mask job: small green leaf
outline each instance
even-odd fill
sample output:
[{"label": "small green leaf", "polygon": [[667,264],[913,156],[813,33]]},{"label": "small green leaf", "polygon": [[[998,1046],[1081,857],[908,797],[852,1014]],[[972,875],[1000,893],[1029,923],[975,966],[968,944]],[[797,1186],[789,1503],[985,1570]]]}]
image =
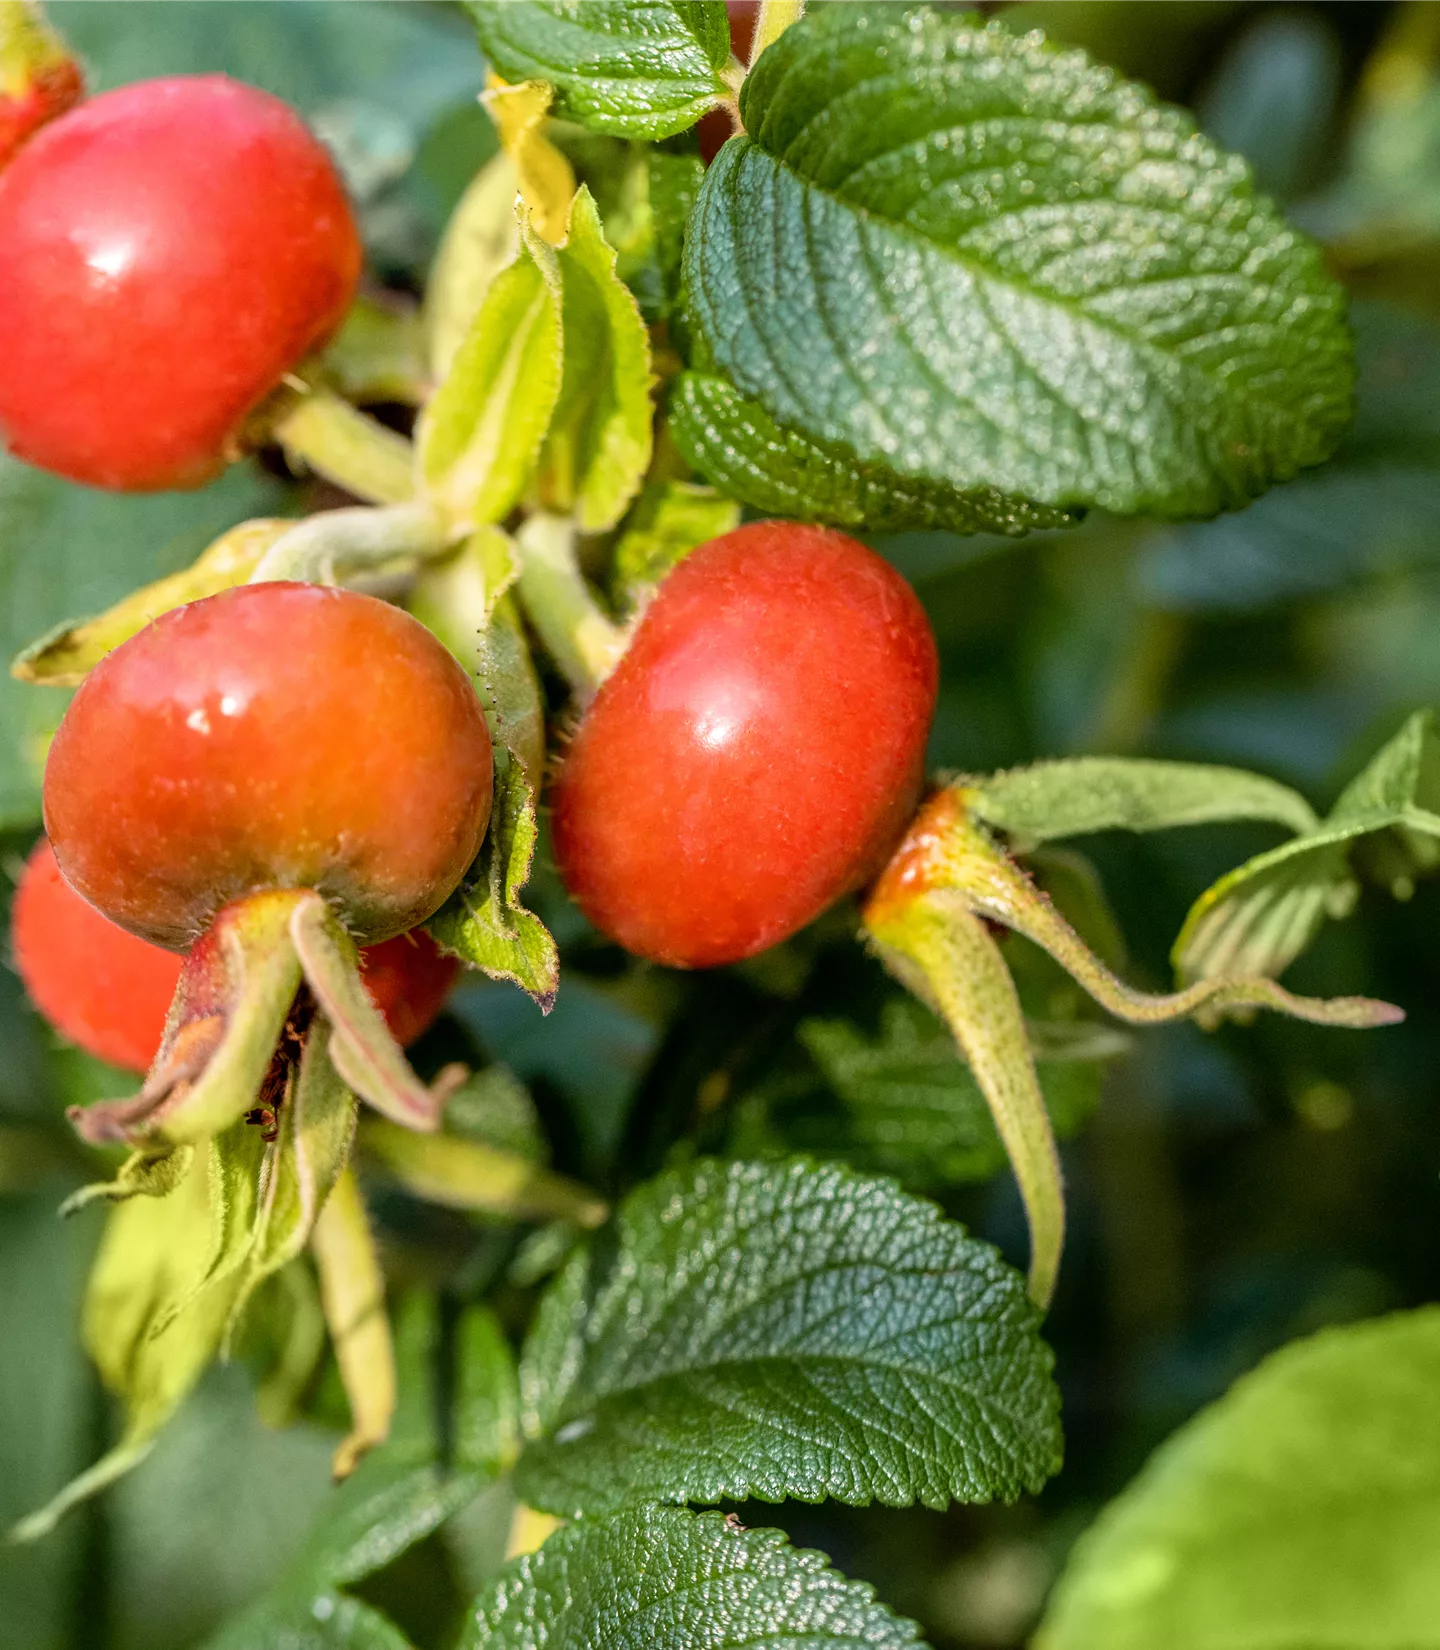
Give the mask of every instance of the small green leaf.
[{"label": "small green leaf", "polygon": [[654,586],[695,547],[732,530],[740,523],[740,505],[709,488],[692,482],[669,480],[646,487],[615,549],[612,575],[615,586],[633,603],[646,589]]},{"label": "small green leaf", "polygon": [[696,1514],[674,1507],[647,1506],[599,1523],[590,1521],[559,1531],[537,1552],[512,1565],[477,1601],[458,1650],[535,1650],[535,1646],[645,1646],[647,1650],[695,1650],[699,1645],[753,1650],[923,1650],[915,1627],[877,1602],[870,1586],[840,1577],[821,1553],[791,1548],[778,1530],[745,1530],[716,1514]]},{"label": "small green leaf", "polygon": [[516,1472],[519,1492],[531,1505],[556,1513],[589,1515],[645,1499],[710,1501],[747,1496],[942,1506],[952,1499],[982,1501],[1035,1489],[1059,1466],[1057,1404],[1048,1355],[1018,1276],[932,1207],[886,1183],[800,1160],[782,1165],[704,1162],[654,1180],[634,1192],[620,1209],[613,1238],[574,1256],[546,1294],[522,1362],[523,1425],[529,1441]]},{"label": "small green leaf", "polygon": [[704,165],[698,155],[652,150],[647,157],[647,190],[653,240],[653,255],[662,301],[662,314],[668,317],[679,308],[684,235],[704,174]]},{"label": "small green leaf", "polygon": [[745,135],[726,144],[706,175],[686,243],[685,272],[692,322],[722,376],[780,425],[916,480],[966,492],[986,486],[1062,509],[1099,505],[1123,514],[1203,515],[1241,506],[1268,486],[1328,457],[1351,416],[1353,362],[1341,288],[1325,274],[1318,250],[1255,194],[1247,167],[1197,133],[1189,117],[1074,52],[938,12],[836,5],[812,12],[762,54],[740,93]]},{"label": "small green leaf", "polygon": [[1347,787],[1327,817],[1269,852],[1256,856],[1217,881],[1194,902],[1171,955],[1181,980],[1195,980],[1242,972],[1278,976],[1309,944],[1327,916],[1339,917],[1348,913],[1358,891],[1350,855],[1360,845],[1385,852],[1375,857],[1397,897],[1409,897],[1416,876],[1440,864],[1440,740],[1431,710],[1416,712]]},{"label": "small green leaf", "polygon": [[504,153],[495,155],[476,175],[450,216],[426,286],[423,316],[431,373],[437,382],[446,378],[496,276],[516,259],[519,235],[514,206],[520,177],[512,159]]},{"label": "small green leaf", "polygon": [[598,131],[634,138],[662,138],[685,130],[728,92],[721,74],[730,56],[728,21],[721,0],[505,0],[466,0],[466,8],[474,19],[483,52],[501,75],[511,82],[538,79],[550,82],[556,92],[556,111]]},{"label": "small green leaf", "polygon": [[561,387],[561,287],[555,252],[522,224],[516,259],[495,276],[447,375],[424,412],[417,433],[418,463],[429,494],[456,522],[476,526],[501,520],[516,505],[529,481]]},{"label": "small green leaf", "polygon": [[692,466],[727,493],[764,512],[877,532],[941,528],[964,534],[984,532],[1018,536],[1031,530],[1074,525],[1076,516],[981,484],[960,488],[928,476],[907,473],[883,455],[860,456],[853,445],[822,439],[773,419],[758,400],[747,400],[721,376],[688,371],[677,380],[669,404],[672,436]]},{"label": "small green leaf", "polygon": [[1440,1382],[1440,1309],[1429,1307],[1324,1332],[1279,1351],[1171,1439],[1074,1548],[1036,1641],[1039,1650],[1296,1650],[1298,1646],[1391,1647],[1431,1650],[1440,1642],[1440,1413],[1433,1399]]},{"label": "small green leaf", "polygon": [[601,532],[615,525],[638,490],[649,464],[653,440],[649,338],[634,297],[616,274],[616,253],[606,242],[593,196],[582,184],[571,204],[565,241],[557,251],[563,294],[563,378],[540,463],[537,487],[546,508],[572,516],[582,532]]},{"label": "small green leaf", "polygon": [[1262,776],[1226,767],[1124,758],[1082,757],[1040,763],[996,774],[970,783],[967,794],[971,812],[1011,837],[1022,847],[1070,836],[1115,829],[1143,832],[1219,821],[1252,820],[1274,821],[1296,832],[1308,832],[1318,823],[1313,809],[1298,792]]},{"label": "small green leaf", "polygon": [[521,762],[513,757],[497,768],[496,791],[489,829],[481,852],[460,888],[426,926],[443,948],[495,978],[512,980],[529,993],[546,1013],[553,1005],[559,982],[559,962],[554,940],[540,919],[521,905],[518,897],[529,876],[537,833],[534,793]]},{"label": "small green leaf", "polygon": [[[908,1189],[922,1192],[991,1177],[1005,1168],[1007,1160],[983,1094],[970,1070],[958,1056],[953,1036],[931,1012],[910,997],[895,997],[884,1003],[878,1034],[871,1038],[849,1020],[803,1020],[797,1034],[828,1085],[818,1090],[813,1079],[774,1079],[741,1104],[728,1149],[740,1157],[801,1151],[844,1162],[863,1172],[895,1175]],[[1074,1133],[1088,1118],[1099,1101],[1103,1059],[1120,1052],[1124,1040],[1094,1023],[1056,1029],[1075,1034],[1076,1057],[1045,1058],[1054,1043],[1052,1028],[1043,1028],[1036,1069],[1055,1133],[1062,1138]]]}]

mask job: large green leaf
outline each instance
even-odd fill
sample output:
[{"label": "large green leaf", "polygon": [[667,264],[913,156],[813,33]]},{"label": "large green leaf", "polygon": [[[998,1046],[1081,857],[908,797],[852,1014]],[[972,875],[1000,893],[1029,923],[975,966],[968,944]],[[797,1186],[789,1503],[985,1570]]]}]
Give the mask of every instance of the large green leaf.
[{"label": "large green leaf", "polygon": [[758,401],[744,399],[724,377],[689,371],[679,378],[670,400],[671,430],[690,463],[726,492],[765,512],[877,532],[941,528],[965,534],[987,532],[1017,536],[1036,528],[1055,528],[1073,524],[1073,515],[982,485],[959,488],[925,475],[908,474],[885,456],[859,457],[852,446],[820,440],[775,421]]},{"label": "large green leaf", "polygon": [[[235,466],[209,488],[193,493],[119,495],[76,486],[0,454],[0,611],[6,660],[62,622],[106,610],[135,587],[189,565],[220,533],[246,518],[280,513],[286,504],[286,491],[251,465]],[[39,780],[45,748],[67,702],[64,693],[11,681],[0,677],[0,824],[21,825],[39,821]]]},{"label": "large green leaf", "polygon": [[966,491],[987,486],[1058,507],[1101,505],[1119,512],[1194,516],[1232,507],[1329,455],[1350,417],[1353,365],[1340,288],[1324,274],[1317,251],[1254,192],[1245,163],[1214,148],[1184,115],[1076,53],[937,13],[838,5],[808,15],[763,54],[741,91],[746,135],[727,144],[705,178],[685,248],[691,317],[720,372],[779,424],[915,479]]},{"label": "large green leaf", "polygon": [[821,1499],[942,1506],[952,1499],[983,1501],[1037,1488],[1059,1465],[1057,1399],[1035,1313],[1017,1276],[988,1248],[891,1183],[800,1160],[780,1165],[704,1162],[647,1183],[621,1206],[613,1236],[574,1256],[546,1295],[522,1363],[522,1421],[529,1440],[516,1473],[520,1494],[537,1507],[565,1514],[592,1513],[640,1500]]},{"label": "large green leaf", "polygon": [[694,1650],[700,1646],[744,1650],[920,1650],[915,1627],[877,1602],[870,1587],[839,1576],[821,1553],[792,1549],[778,1530],[745,1530],[717,1514],[698,1515],[678,1508],[647,1505],[600,1523],[588,1521],[554,1534],[539,1551],[508,1568],[476,1602],[459,1650],[532,1650],[543,1644],[557,1650],[594,1646],[644,1650]]},{"label": "large green leaf", "polygon": [[[826,1081],[821,1087],[806,1073],[773,1077],[740,1105],[728,1146],[738,1156],[771,1156],[798,1151],[844,1162],[861,1171],[895,1175],[907,1188],[923,1192],[995,1175],[1008,1161],[983,1094],[968,1066],[958,1056],[953,1036],[930,1011],[910,997],[896,997],[885,1003],[877,1036],[868,1036],[850,1020],[810,1019],[802,1022],[797,1035]],[[1056,1136],[1071,1135],[1083,1124],[1099,1101],[1104,1058],[1120,1052],[1124,1042],[1106,1027],[1064,1027],[1071,1035],[1063,1053],[1046,1040],[1037,1051],[1037,1072]]]},{"label": "large green leaf", "polygon": [[993,774],[966,787],[969,810],[987,823],[1003,830],[1022,846],[1112,829],[1141,832],[1231,820],[1268,820],[1303,834],[1317,824],[1314,810],[1295,790],[1260,775],[1225,767],[1127,758],[1081,757],[1046,762]]},{"label": "large green leaf", "polygon": [[409,1640],[381,1613],[351,1596],[326,1591],[302,1602],[296,1601],[264,1611],[249,1611],[209,1642],[208,1650],[413,1650]]},{"label": "large green leaf", "polygon": [[556,89],[556,110],[595,130],[634,138],[663,138],[687,129],[728,90],[720,74],[731,54],[725,6],[717,0],[466,0],[486,56],[507,80],[545,79]]},{"label": "large green leaf", "polygon": [[1175,943],[1173,959],[1182,979],[1199,979],[1225,974],[1279,974],[1308,945],[1327,915],[1344,916],[1353,905],[1357,887],[1351,856],[1363,839],[1373,873],[1400,897],[1410,896],[1416,876],[1440,864],[1440,739],[1431,710],[1416,712],[1341,794],[1327,818],[1281,845],[1244,863],[1217,881],[1195,902]]},{"label": "large green leaf", "polygon": [[1440,1644],[1440,1426],[1440,1309],[1430,1308],[1325,1332],[1280,1351],[1163,1446],[1138,1478],[1079,1542],[1055,1593],[1037,1643],[1041,1650],[1342,1650],[1431,1650]]}]

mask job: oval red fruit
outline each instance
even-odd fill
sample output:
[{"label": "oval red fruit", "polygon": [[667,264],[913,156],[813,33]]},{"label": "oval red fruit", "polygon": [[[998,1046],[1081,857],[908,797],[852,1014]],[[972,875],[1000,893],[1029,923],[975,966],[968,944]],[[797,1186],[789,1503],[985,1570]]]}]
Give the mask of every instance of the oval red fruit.
[{"label": "oval red fruit", "polygon": [[489,815],[492,778],[490,739],[473,685],[451,654],[409,614],[367,595],[312,584],[266,583],[240,587],[166,613],[103,659],[78,689],[50,749],[44,784],[45,826],[65,876],[83,896],[127,930],[175,950],[189,947],[224,904],[264,888],[312,888],[327,898],[359,943],[374,943],[418,925],[445,901],[477,853]]},{"label": "oval red fruit", "polygon": [[223,466],[243,419],[297,361],[325,340],[343,317],[358,283],[363,254],[352,212],[328,153],[287,105],[257,89],[213,75],[144,81],[95,97],[33,134],[0,176],[0,434],[18,457],[78,481],[122,490],[199,486]]},{"label": "oval red fruit", "polygon": [[[12,944],[15,965],[31,1001],[61,1034],[94,1057],[135,1073],[146,1073],[156,1056],[184,958],[126,932],[85,901],[65,882],[48,841],[41,840],[29,857],[12,905]],[[421,928],[362,951],[362,979],[396,1040],[406,1047],[434,1024],[460,968]]]},{"label": "oval red fruit", "polygon": [[849,537],[819,528],[770,521],[744,527],[697,548],[662,584],[625,655],[582,718],[554,789],[554,843],[565,884],[595,926],[633,952],[674,966],[712,966],[749,956],[786,938],[877,872],[900,836],[918,798],[938,676],[935,646],[926,615],[908,584],[881,558]]}]

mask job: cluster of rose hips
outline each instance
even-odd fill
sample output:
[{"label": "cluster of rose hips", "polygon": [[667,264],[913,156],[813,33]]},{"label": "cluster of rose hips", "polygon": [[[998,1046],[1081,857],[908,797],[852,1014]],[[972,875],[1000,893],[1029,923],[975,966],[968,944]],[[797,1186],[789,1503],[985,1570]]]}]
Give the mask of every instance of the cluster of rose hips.
[{"label": "cluster of rose hips", "polygon": [[[243,986],[220,941],[276,892],[320,900],[340,939],[363,948],[363,978],[402,1043],[434,1018],[453,973],[420,928],[456,888],[482,845],[492,798],[492,747],[479,697],[456,658],[400,607],[341,588],[280,582],[244,585],[164,614],[101,660],[77,692],[49,752],[43,793],[48,843],[33,856],[15,908],[16,957],[34,1000],[60,1029],[94,1053],[151,1075],[150,1109],[126,1114],[114,1137],[140,1139],[196,1080],[195,1028],[223,1020]],[[915,594],[885,562],[854,540],[819,529],[770,521],[741,528],[692,552],[660,586],[562,750],[550,792],[555,856],[566,885],[595,926],[637,955],[684,968],[724,964],[778,943],[878,872],[918,801],[938,674],[933,637]],[[135,490],[199,485],[244,450],[246,425],[291,369],[333,333],[357,290],[363,251],[342,186],[324,149],[283,103],[218,75],[150,81],[95,97],[32,134],[0,174],[0,433],[13,454],[87,485]],[[308,986],[343,1031],[350,997],[306,954]]]}]

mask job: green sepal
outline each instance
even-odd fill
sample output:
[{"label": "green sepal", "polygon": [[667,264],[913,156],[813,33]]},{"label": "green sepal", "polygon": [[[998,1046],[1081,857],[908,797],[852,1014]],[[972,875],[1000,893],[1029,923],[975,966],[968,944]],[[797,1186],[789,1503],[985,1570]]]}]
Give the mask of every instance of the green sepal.
[{"label": "green sepal", "polygon": [[494,277],[447,374],[423,414],[417,430],[417,463],[427,495],[457,524],[473,527],[502,520],[522,498],[560,394],[562,371],[562,291],[556,253],[532,231],[523,215],[515,259]]},{"label": "green sepal", "polygon": [[306,979],[329,1024],[328,1058],[345,1084],[384,1115],[413,1129],[432,1130],[438,1127],[444,1098],[421,1082],[409,1064],[361,979],[357,949],[325,902],[318,894],[306,892],[292,905],[288,932]]},{"label": "green sepal", "polygon": [[450,216],[426,285],[423,314],[430,369],[436,383],[445,380],[496,276],[516,258],[519,236],[514,205],[520,181],[514,161],[503,152],[492,157],[475,176]]},{"label": "green sepal", "polygon": [[1045,505],[984,485],[961,488],[928,477],[908,475],[877,453],[862,458],[853,446],[821,439],[773,418],[758,400],[745,399],[728,380],[713,372],[683,372],[672,389],[668,408],[671,434],[691,465],[726,493],[765,513],[874,532],[939,529],[965,534],[980,532],[1019,536],[1034,530],[1071,527],[1080,519],[1076,512]]},{"label": "green sepal", "polygon": [[555,89],[555,111],[597,131],[624,137],[658,139],[684,131],[729,91],[722,73],[731,57],[726,7],[717,0],[587,0],[582,7],[559,0],[465,0],[485,56],[507,81],[545,80]]},{"label": "green sepal", "polygon": [[97,1201],[119,1203],[135,1196],[163,1196],[175,1189],[190,1168],[194,1150],[190,1145],[183,1145],[177,1148],[158,1151],[133,1151],[121,1166],[113,1180],[85,1185],[66,1198],[59,1211],[62,1217],[67,1217]]},{"label": "green sepal", "polygon": [[447,1134],[421,1135],[379,1119],[367,1119],[360,1129],[360,1147],[408,1191],[427,1202],[465,1211],[491,1214],[518,1221],[563,1219],[588,1228],[600,1224],[607,1212],[606,1204],[586,1188],[525,1158],[478,1141]]},{"label": "green sepal", "polygon": [[159,1052],[143,1087],[136,1096],[70,1108],[67,1114],[81,1136],[94,1144],[126,1142],[148,1152],[199,1141],[222,1132],[254,1106],[301,981],[301,965],[290,935],[290,918],[297,906],[318,896],[274,890],[253,895],[224,909],[186,957]]},{"label": "green sepal", "polygon": [[519,895],[529,877],[537,835],[535,793],[522,763],[508,751],[497,752],[496,786],[489,830],[480,853],[460,887],[426,925],[440,946],[494,978],[514,981],[527,991],[546,1014],[553,1007],[559,984],[559,959],[554,940],[542,921],[520,903]]},{"label": "green sepal", "polygon": [[652,377],[648,333],[632,293],[616,274],[616,254],[606,241],[593,195],[582,184],[570,205],[565,241],[556,249],[563,293],[563,377],[535,480],[538,496],[546,509],[571,516],[580,532],[598,533],[614,526],[638,490],[649,465],[653,441]]},{"label": "green sepal", "polygon": [[709,487],[689,481],[668,480],[648,485],[636,505],[615,548],[612,575],[613,587],[632,606],[695,547],[732,530],[740,523],[740,504]]},{"label": "green sepal", "polygon": [[1171,956],[1181,981],[1203,980],[1230,973],[1278,975],[1308,945],[1326,918],[1346,916],[1358,895],[1357,871],[1363,869],[1402,900],[1413,892],[1416,878],[1440,866],[1440,738],[1431,709],[1414,713],[1345,790],[1324,820],[1298,825],[1294,838],[1232,870],[1205,891],[1191,907]]},{"label": "green sepal", "polygon": [[685,244],[688,319],[719,374],[783,428],[925,484],[941,483],[962,494],[984,486],[1060,509],[1100,506],[1121,514],[1206,515],[1235,507],[1329,455],[1352,416],[1354,365],[1343,291],[1326,273],[1320,252],[1255,192],[1248,167],[1197,132],[1190,117],[1078,52],[938,10],[840,5],[815,9],[760,54],[740,93],[744,134],[725,144],[705,176]]},{"label": "green sepal", "polygon": [[395,505],[321,511],[298,523],[271,544],[248,578],[251,583],[281,581],[338,584],[348,576],[409,572],[417,563],[439,557],[449,549],[452,540],[438,511],[427,503],[409,502]]},{"label": "green sepal", "polygon": [[76,686],[101,658],[167,611],[246,582],[267,550],[297,524],[280,518],[248,521],[221,534],[190,567],[137,590],[97,618],[64,622],[18,654],[10,671],[20,681],[61,686]]},{"label": "green sepal", "polygon": [[[109,1213],[105,1236],[88,1282],[83,1321],[84,1341],[107,1387],[123,1400],[125,1418],[121,1439],[97,1462],[11,1532],[14,1540],[34,1540],[48,1533],[71,1508],[124,1475],[148,1454],[158,1433],[194,1385],[219,1349],[239,1275],[213,1289],[200,1290],[196,1255],[210,1257],[213,1247],[212,1181],[205,1154],[198,1154],[173,1190],[162,1196],[140,1196],[118,1203]],[[188,1309],[177,1317],[176,1307],[188,1302]]]}]

